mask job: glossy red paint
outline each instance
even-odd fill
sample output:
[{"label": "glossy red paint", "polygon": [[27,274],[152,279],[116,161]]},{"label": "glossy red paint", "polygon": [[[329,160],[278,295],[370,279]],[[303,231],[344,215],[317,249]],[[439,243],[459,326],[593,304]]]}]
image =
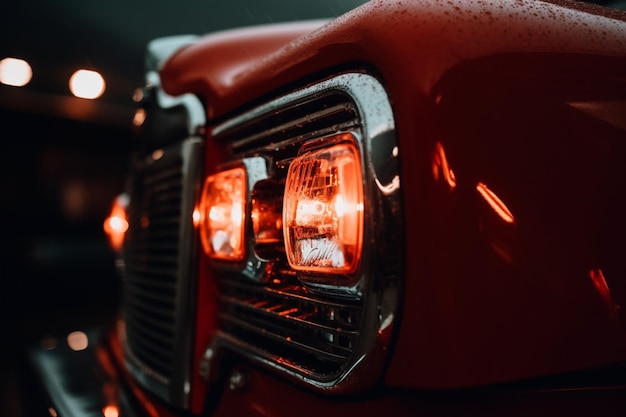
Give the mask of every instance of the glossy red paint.
[{"label": "glossy red paint", "polygon": [[[208,35],[202,40],[179,51],[173,59],[177,64],[165,66],[160,72],[164,90],[173,95],[177,95],[192,91],[210,103],[207,108],[209,118],[213,118],[215,110],[220,107],[221,101],[238,89],[239,80],[247,71],[252,71],[274,52],[295,39],[323,25],[326,21],[317,20],[308,22],[287,23],[226,31]],[[246,100],[247,93],[240,91],[239,100]]]},{"label": "glossy red paint", "polygon": [[222,398],[213,415],[217,417],[237,416],[268,417],[289,416],[296,415],[304,417],[389,416],[451,417],[472,416],[491,417],[511,415],[543,415],[554,416],[561,415],[576,416],[592,415],[617,416],[622,414],[610,397],[623,393],[619,390],[609,393],[595,390],[531,391],[519,386],[517,392],[504,389],[473,390],[462,392],[447,391],[439,392],[426,391],[386,390],[381,388],[364,397],[338,397],[312,396],[311,393],[293,386],[282,380],[244,365],[234,370],[244,376],[246,383],[235,389],[225,388]]},{"label": "glossy red paint", "polygon": [[612,316],[612,317],[619,313],[620,306],[615,304],[612,297],[610,289],[602,272],[602,270],[598,269],[593,269],[589,272],[589,276],[591,279],[593,284],[597,291],[604,301],[608,316]]},{"label": "glossy red paint", "polygon": [[[194,91],[209,100],[209,115],[217,117],[270,93],[274,94],[292,83],[298,83],[314,74],[327,71],[334,66],[360,62],[372,65],[383,74],[391,90],[428,94],[446,70],[461,62],[498,53],[525,52],[599,53],[615,56],[623,55],[623,12],[610,17],[605,9],[568,1],[551,3],[532,0],[509,0],[494,2],[478,0],[463,2],[430,0],[417,2],[411,0],[379,1],[370,2],[315,30],[321,23],[293,26],[286,34],[281,30],[261,27],[206,36],[203,41],[183,49],[166,64],[161,72],[164,90],[173,95]],[[286,45],[289,38],[295,39],[298,34],[305,35]]]},{"label": "glossy red paint", "polygon": [[[625,201],[619,192],[624,155],[623,132],[594,117],[588,117],[569,106],[569,100],[611,101],[624,91],[623,81],[617,81],[625,59],[579,54],[514,53],[482,58],[455,67],[443,77],[433,94],[439,98],[436,113],[436,133],[445,145],[450,165],[454,168],[459,186],[455,195],[439,185],[426,196],[431,205],[426,258],[445,260],[439,264],[429,262],[430,274],[419,280],[420,290],[433,297],[424,301],[413,317],[427,317],[428,336],[446,336],[445,343],[399,344],[395,354],[417,352],[441,362],[423,360],[419,371],[438,377],[441,385],[445,380],[468,384],[485,384],[591,367],[624,360],[624,322],[608,314],[587,273],[594,268],[602,268],[611,286],[620,282],[624,272],[621,260],[623,225],[612,213],[623,209]],[[488,184],[515,216],[515,224],[505,223],[472,187],[480,183]],[[390,378],[405,379],[401,369],[392,367]],[[622,289],[619,303],[625,302]],[[593,79],[593,91],[587,89]],[[430,351],[436,345],[441,351]]]},{"label": "glossy red paint", "polygon": [[[217,118],[320,76],[335,68],[368,69],[380,74],[394,106],[403,172],[407,237],[405,302],[396,343],[385,380],[388,385],[411,388],[452,388],[491,384],[601,365],[626,358],[625,332],[621,319],[608,316],[587,274],[593,268],[611,269],[606,281],[617,278],[622,270],[606,238],[612,236],[601,214],[624,206],[615,193],[621,177],[617,169],[624,164],[620,134],[594,117],[584,117],[566,103],[570,101],[624,101],[624,82],[626,14],[571,2],[544,2],[524,0],[448,2],[434,1],[373,1],[320,28],[302,26],[277,40],[268,32],[252,30],[210,36],[174,56],[162,69],[163,86],[170,94],[197,93],[208,103],[208,117]],[[455,189],[434,182],[431,163],[439,142],[446,148],[446,158],[455,175]],[[504,222],[475,190],[478,183],[487,183],[515,215],[515,224]],[[566,149],[570,162],[558,157],[568,136],[577,144]],[[240,42],[254,40],[253,56],[248,56]],[[280,48],[285,41],[309,30],[313,31]],[[589,81],[594,79],[594,91],[584,90]],[[625,302],[623,287],[615,303]],[[603,137],[589,137],[601,130]]]}]

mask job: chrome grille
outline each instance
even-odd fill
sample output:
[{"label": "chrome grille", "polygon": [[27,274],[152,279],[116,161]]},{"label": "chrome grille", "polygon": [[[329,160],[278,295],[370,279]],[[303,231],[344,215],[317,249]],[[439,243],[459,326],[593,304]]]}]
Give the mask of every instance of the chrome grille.
[{"label": "chrome grille", "polygon": [[170,375],[173,360],[175,333],[175,314],[181,209],[182,187],[182,159],[172,158],[166,164],[155,164],[134,178],[137,183],[132,189],[127,242],[125,249],[126,280],[125,291],[125,316],[128,348],[136,358],[164,379]]},{"label": "chrome grille", "polygon": [[202,173],[203,143],[201,139],[193,137],[164,149],[157,149],[147,155],[137,159],[130,186],[129,225],[124,248],[124,291],[123,316],[125,323],[125,347],[128,366],[136,379],[151,391],[173,404],[186,406],[188,400],[189,360],[191,353],[193,322],[195,306],[193,289],[196,281],[196,236],[192,222],[192,214],[197,196]]},{"label": "chrome grille", "polygon": [[225,279],[220,282],[220,323],[223,331],[260,349],[272,357],[281,357],[283,361],[291,366],[318,375],[334,375],[348,360],[356,343],[361,315],[361,306],[334,302],[327,299],[316,297],[304,290],[297,282],[275,287],[262,287]]}]

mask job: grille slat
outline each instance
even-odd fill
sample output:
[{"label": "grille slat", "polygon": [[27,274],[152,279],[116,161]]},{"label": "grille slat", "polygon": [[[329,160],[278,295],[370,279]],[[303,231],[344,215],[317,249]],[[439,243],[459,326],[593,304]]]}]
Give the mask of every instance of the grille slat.
[{"label": "grille slat", "polygon": [[[273,321],[292,324],[297,323],[297,327],[308,328],[323,332],[342,334],[352,337],[357,336],[357,331],[351,328],[345,329],[336,327],[332,327],[313,320],[317,315],[315,312],[304,312],[295,307],[289,307],[282,304],[276,304],[270,307],[265,307],[267,304],[251,304],[243,300],[227,297],[220,297],[220,300],[225,304],[227,310],[232,310],[241,311],[245,314],[256,318],[261,317]],[[300,313],[298,316],[294,313]]]},{"label": "grille slat", "polygon": [[153,305],[157,304],[164,306],[163,311],[169,311],[174,307],[175,301],[175,293],[166,287],[165,291],[157,285],[142,285],[136,282],[133,282],[133,286],[129,285],[127,288],[128,293],[131,297],[136,296]]},{"label": "grille slat", "polygon": [[[169,280],[167,280],[168,272],[172,273],[176,271],[164,271],[160,269],[153,274],[150,273],[154,271],[148,268],[135,268],[132,270],[128,270],[128,274],[133,274],[133,283],[140,285],[148,285],[161,290],[168,290],[173,294],[176,290],[176,285]],[[165,277],[165,279],[159,279],[159,277]]]},{"label": "grille slat", "polygon": [[135,308],[158,317],[165,322],[174,320],[173,310],[172,309],[173,303],[169,302],[156,302],[157,300],[153,298],[144,297],[142,293],[134,290],[129,286],[127,286],[126,295],[127,300],[126,313],[135,311]]},{"label": "grille slat", "polygon": [[165,167],[161,166],[159,170],[148,172],[144,178],[144,182],[146,187],[153,190],[152,192],[154,193],[161,190],[170,188],[166,185],[164,189],[163,183],[169,183],[178,181],[181,177],[180,168],[174,165],[169,167]]},{"label": "grille slat", "polygon": [[173,340],[172,338],[173,332],[167,333],[162,332],[162,327],[146,321],[142,321],[137,318],[127,321],[127,329],[131,329],[135,337],[129,340],[134,340],[143,345],[149,344],[149,348],[160,354],[162,358],[171,358],[173,347]]},{"label": "grille slat", "polygon": [[[170,281],[171,275],[176,273],[176,265],[171,265],[171,267],[160,266],[156,268],[152,266],[143,265],[139,264],[131,264],[131,266],[127,266],[127,270],[129,274],[134,274],[137,276],[143,276],[152,282],[160,283],[169,281],[172,286],[176,285]],[[136,261],[128,258],[131,262]]]},{"label": "grille slat", "polygon": [[[286,347],[293,348],[305,354],[314,356],[318,360],[322,360],[341,363],[348,358],[350,351],[346,349],[343,355],[333,353],[323,349],[318,349],[307,343],[302,343],[292,338],[269,332],[259,326],[232,316],[224,315],[220,315],[220,319],[225,323],[266,339],[270,339],[284,345]],[[259,346],[264,347],[268,346],[268,343]]]},{"label": "grille slat", "polygon": [[[137,246],[128,249],[129,252],[140,253],[146,253],[151,252],[152,248],[157,249],[172,242],[178,240],[178,232],[170,229],[163,229],[142,233],[129,233],[129,239],[135,239],[139,242]],[[176,254],[176,251],[172,252]]]},{"label": "grille slat", "polygon": [[140,265],[146,267],[159,270],[158,269],[170,267],[176,267],[178,260],[175,255],[162,255],[157,251],[148,250],[146,251],[139,251],[130,253],[127,259]]},{"label": "grille slat", "polygon": [[130,225],[125,246],[126,281],[124,308],[126,324],[127,344],[133,355],[129,356],[138,362],[148,375],[156,373],[164,380],[170,380],[175,360],[174,351],[176,336],[176,320],[177,310],[176,299],[178,292],[178,273],[180,262],[180,238],[183,189],[182,160],[177,156],[161,159],[137,172],[134,179],[137,185],[131,188],[131,204],[129,216]]},{"label": "grille slat", "polygon": [[[351,353],[351,349],[358,334],[355,330],[330,327],[310,320],[316,315],[312,313],[306,314],[307,320],[293,316],[284,315],[269,308],[259,309],[236,300],[228,300],[229,306],[224,308],[231,314],[224,313],[221,317],[225,320],[240,326],[244,324],[248,327],[252,326],[263,336],[281,340],[291,344],[296,344],[304,351],[311,353],[325,352],[332,356],[339,354],[345,359]],[[275,305],[274,310],[286,308],[281,305]],[[232,332],[238,332],[233,327],[229,326]],[[295,310],[293,308],[289,308],[285,311]]]},{"label": "grille slat", "polygon": [[153,199],[150,202],[148,207],[153,217],[152,222],[156,222],[160,221],[165,222],[167,217],[175,218],[178,221],[177,215],[179,214],[180,206],[180,200],[174,199],[164,196],[154,195]]},{"label": "grille slat", "polygon": [[[162,376],[170,375],[171,353],[165,355],[161,354],[157,348],[144,338],[140,337],[141,333],[135,333],[137,337],[128,338],[127,341],[128,345],[134,356],[141,360],[142,365],[147,366],[154,372]],[[137,332],[136,328],[130,328],[127,330]]]},{"label": "grille slat", "polygon": [[160,320],[159,318],[152,315],[147,312],[140,309],[134,309],[133,312],[133,317],[132,319],[138,322],[144,322],[154,327],[158,327],[161,331],[165,330],[166,332],[163,334],[170,335],[175,334],[175,323],[164,320]]},{"label": "grille slat", "polygon": [[155,241],[150,241],[147,239],[142,240],[135,240],[133,246],[135,252],[142,253],[149,251],[152,253],[158,253],[162,252],[167,253],[178,253],[178,248],[171,240]]}]

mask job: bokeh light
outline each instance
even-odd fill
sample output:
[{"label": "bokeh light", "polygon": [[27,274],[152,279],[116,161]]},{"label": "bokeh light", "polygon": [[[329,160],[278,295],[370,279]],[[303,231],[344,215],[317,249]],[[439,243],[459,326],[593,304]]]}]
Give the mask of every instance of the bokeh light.
[{"label": "bokeh light", "polygon": [[87,335],[81,331],[75,331],[68,334],[67,339],[68,346],[75,351],[79,351],[83,350],[87,348],[89,343]]},{"label": "bokeh light", "polygon": [[105,81],[101,74],[96,71],[81,69],[75,72],[71,77],[69,82],[70,90],[76,97],[87,99],[94,99],[99,97],[105,92]]},{"label": "bokeh light", "polygon": [[29,63],[24,60],[15,58],[8,57],[0,61],[0,83],[13,86],[21,87],[29,83],[32,78],[32,69]]}]

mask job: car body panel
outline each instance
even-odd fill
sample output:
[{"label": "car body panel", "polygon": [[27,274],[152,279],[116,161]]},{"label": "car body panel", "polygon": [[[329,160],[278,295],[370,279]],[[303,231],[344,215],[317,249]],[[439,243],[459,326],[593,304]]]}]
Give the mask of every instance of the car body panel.
[{"label": "car body panel", "polygon": [[313,21],[256,26],[249,28],[236,29],[210,34],[197,42],[185,48],[181,48],[172,59],[179,63],[178,65],[165,65],[160,71],[164,90],[172,96],[183,95],[183,89],[198,95],[208,102],[215,104],[207,106],[208,117],[213,119],[215,110],[221,106],[221,102],[238,89],[241,74],[251,70],[277,50],[299,37],[325,24],[327,20],[311,20]]},{"label": "car body panel", "polygon": [[[301,38],[281,48],[273,40],[270,48],[265,48],[260,52],[276,51],[253,62],[240,53],[226,65],[213,67],[224,52],[211,50],[217,42],[225,40],[228,48],[228,34],[207,35],[204,42],[182,50],[164,65],[161,71],[164,90],[173,96],[193,92],[209,100],[214,96],[221,98],[208,104],[210,114],[218,117],[271,93],[275,94],[302,79],[348,63],[362,62],[371,65],[385,75],[385,83],[393,93],[411,87],[427,96],[445,71],[461,62],[500,53],[525,52],[587,53],[615,56],[623,55],[623,15],[605,8],[573,2],[556,3],[509,0],[491,3],[478,0],[460,3],[434,1],[371,1],[315,30],[316,22],[300,28]],[[261,40],[264,32],[262,28],[256,35]]]}]

